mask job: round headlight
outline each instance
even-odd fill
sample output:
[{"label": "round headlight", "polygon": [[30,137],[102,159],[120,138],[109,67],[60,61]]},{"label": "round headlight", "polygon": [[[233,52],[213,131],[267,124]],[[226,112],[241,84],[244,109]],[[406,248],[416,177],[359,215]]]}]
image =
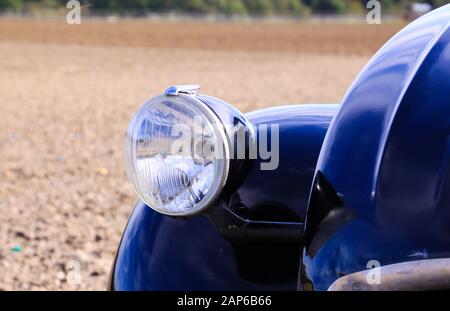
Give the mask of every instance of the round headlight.
[{"label": "round headlight", "polygon": [[222,123],[214,112],[187,89],[179,88],[167,89],[166,94],[155,97],[143,105],[138,111],[130,123],[126,133],[125,152],[125,158],[127,173],[138,195],[146,204],[160,213],[176,216],[182,216],[194,214],[203,210],[213,201],[217,198],[226,182],[229,169],[229,143]]}]

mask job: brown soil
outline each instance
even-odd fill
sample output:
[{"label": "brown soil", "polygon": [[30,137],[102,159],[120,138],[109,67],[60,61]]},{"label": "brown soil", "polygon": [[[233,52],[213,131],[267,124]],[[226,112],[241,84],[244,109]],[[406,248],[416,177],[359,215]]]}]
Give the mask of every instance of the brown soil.
[{"label": "brown soil", "polygon": [[[115,23],[91,22],[75,27],[56,22],[0,20],[0,101],[1,105],[0,144],[0,289],[104,289],[117,245],[129,214],[137,198],[125,175],[122,157],[123,134],[129,120],[139,105],[148,98],[160,93],[170,84],[199,83],[203,92],[226,100],[244,111],[281,104],[312,102],[338,102],[356,75],[374,51],[396,30],[398,26],[271,24],[156,23],[133,21]],[[75,285],[69,275],[80,264],[80,283]]]},{"label": "brown soil", "polygon": [[14,20],[0,20],[0,40],[42,43],[53,43],[139,47],[166,48],[189,48],[193,49],[255,51],[357,54],[361,55],[372,54],[403,25],[397,24],[376,25],[362,24],[316,24],[294,23],[235,23],[173,22],[127,21],[114,22],[94,21],[86,21],[79,25],[69,25],[63,22],[56,21]]}]

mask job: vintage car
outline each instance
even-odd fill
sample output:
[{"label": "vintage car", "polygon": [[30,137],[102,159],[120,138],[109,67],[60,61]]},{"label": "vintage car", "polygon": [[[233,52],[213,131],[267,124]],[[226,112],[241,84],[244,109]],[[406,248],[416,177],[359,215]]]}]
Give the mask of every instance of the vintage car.
[{"label": "vintage car", "polygon": [[131,215],[122,238],[113,267],[109,287],[114,290],[391,290],[450,288],[450,4],[431,12],[408,25],[381,48],[360,73],[339,105],[327,104],[280,106],[244,114],[219,99],[199,94],[196,85],[174,86],[144,104],[135,115],[126,133],[125,160],[128,174],[140,199]]}]

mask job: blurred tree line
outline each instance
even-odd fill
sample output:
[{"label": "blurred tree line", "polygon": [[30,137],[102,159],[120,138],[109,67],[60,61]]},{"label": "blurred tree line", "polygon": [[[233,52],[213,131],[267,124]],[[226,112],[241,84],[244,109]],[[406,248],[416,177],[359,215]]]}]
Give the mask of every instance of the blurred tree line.
[{"label": "blurred tree line", "polygon": [[[242,14],[243,15],[250,14],[269,15],[276,14],[299,15],[306,15],[311,12],[316,13],[359,13],[364,11],[368,0],[80,0],[80,4],[89,6],[92,9],[125,10],[142,10],[158,12],[203,13]],[[67,0],[0,0],[0,9],[20,10],[24,7],[30,6],[48,8],[58,8],[65,7]],[[436,7],[449,3],[449,0],[380,0],[381,4],[382,10],[389,12],[399,12],[405,10],[412,2],[426,2]]]}]

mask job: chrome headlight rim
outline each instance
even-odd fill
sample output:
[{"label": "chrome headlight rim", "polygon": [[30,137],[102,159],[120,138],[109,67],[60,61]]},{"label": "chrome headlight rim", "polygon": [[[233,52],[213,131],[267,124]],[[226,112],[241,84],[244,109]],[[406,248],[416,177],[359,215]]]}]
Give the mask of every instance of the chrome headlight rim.
[{"label": "chrome headlight rim", "polygon": [[[198,98],[196,93],[178,92],[171,93],[167,91],[165,93],[152,98],[143,104],[134,115],[128,126],[125,136],[125,161],[128,163],[127,168],[127,173],[128,177],[132,183],[135,191],[140,199],[147,205],[154,210],[162,214],[170,216],[183,217],[195,215],[207,210],[220,196],[227,183],[230,169],[230,164],[231,142],[223,123],[216,113],[205,103]],[[214,129],[217,140],[216,145],[221,144],[223,152],[220,159],[214,157],[214,175],[208,191],[202,199],[187,210],[179,211],[170,211],[150,202],[144,198],[139,191],[131,172],[128,170],[129,164],[135,165],[136,150],[132,150],[132,145],[127,141],[132,137],[136,137],[136,133],[139,129],[134,126],[136,118],[143,113],[153,105],[167,101],[179,101],[183,104],[187,104],[195,113],[200,115],[208,121],[210,126]]]}]

